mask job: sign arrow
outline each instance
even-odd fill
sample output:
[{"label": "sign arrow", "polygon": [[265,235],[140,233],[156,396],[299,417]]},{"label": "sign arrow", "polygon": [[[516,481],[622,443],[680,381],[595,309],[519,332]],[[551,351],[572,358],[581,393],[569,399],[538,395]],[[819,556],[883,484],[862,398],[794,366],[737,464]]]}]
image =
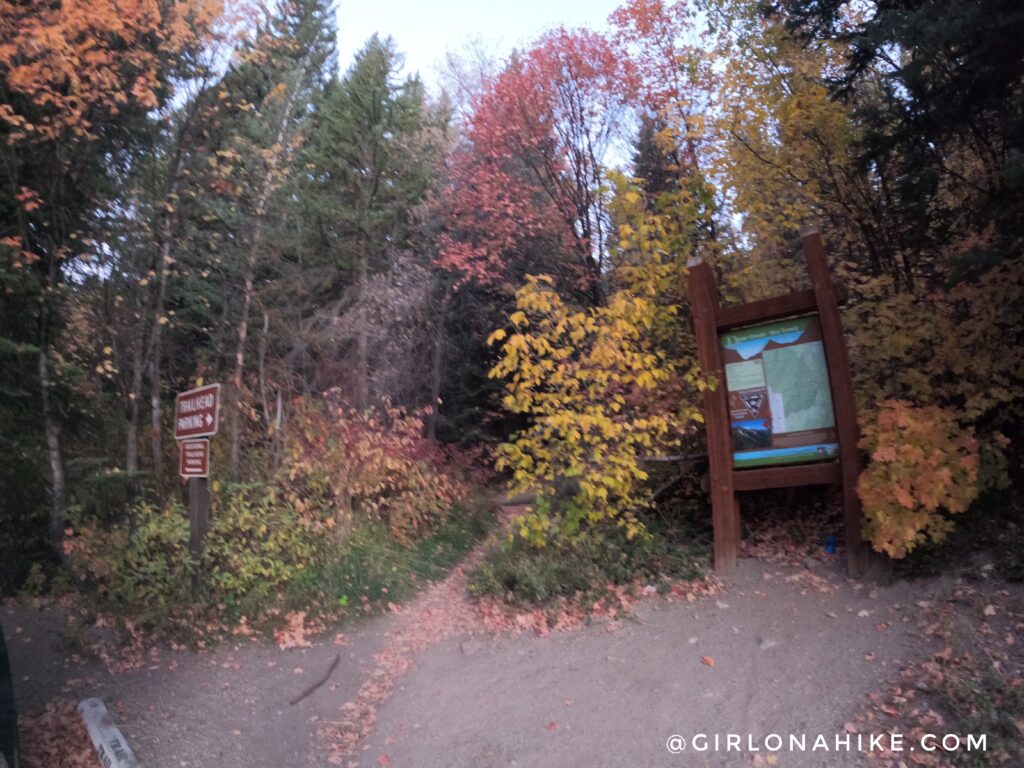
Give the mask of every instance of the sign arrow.
[{"label": "sign arrow", "polygon": [[213,418],[211,414],[207,413],[205,416],[206,425],[209,426],[213,423]]}]

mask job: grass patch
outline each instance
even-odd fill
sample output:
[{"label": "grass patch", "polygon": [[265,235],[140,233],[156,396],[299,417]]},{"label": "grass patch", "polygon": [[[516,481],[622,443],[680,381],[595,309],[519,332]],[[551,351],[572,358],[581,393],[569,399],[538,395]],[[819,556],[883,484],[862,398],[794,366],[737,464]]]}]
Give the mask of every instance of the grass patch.
[{"label": "grass patch", "polygon": [[354,527],[323,566],[307,574],[289,595],[289,604],[299,607],[319,601],[326,612],[340,612],[347,615],[376,612],[410,597],[428,582],[444,577],[487,533],[494,521],[494,511],[480,498],[471,498],[456,507],[434,534],[409,546],[399,543],[382,522],[363,522]]},{"label": "grass patch", "polygon": [[996,754],[963,750],[946,754],[953,764],[972,768],[997,764],[1021,764],[1018,760],[1024,760],[1024,745],[1018,723],[1024,722],[1024,687],[977,662],[961,666],[947,676],[934,692],[943,708],[954,715],[957,721],[957,732],[964,734],[986,734],[988,739],[987,748]]},{"label": "grass patch", "polygon": [[646,533],[631,540],[627,539],[623,528],[613,525],[590,526],[573,539],[559,539],[540,548],[533,547],[518,537],[493,545],[471,574],[468,589],[473,596],[490,596],[512,604],[544,605],[562,597],[573,598],[578,592],[585,596],[598,595],[609,585],[625,584],[637,580],[663,585],[673,580],[698,578],[706,572],[707,550],[693,538],[657,525],[650,525]]}]

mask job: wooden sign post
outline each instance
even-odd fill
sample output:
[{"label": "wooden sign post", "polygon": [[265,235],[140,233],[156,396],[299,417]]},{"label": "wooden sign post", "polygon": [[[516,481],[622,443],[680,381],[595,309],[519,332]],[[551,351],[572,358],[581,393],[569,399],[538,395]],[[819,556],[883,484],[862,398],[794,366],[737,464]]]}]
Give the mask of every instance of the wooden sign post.
[{"label": "wooden sign post", "polygon": [[835,483],[842,489],[848,572],[858,576],[867,566],[867,548],[861,535],[862,513],[855,486],[861,470],[855,405],[848,358],[838,308],[846,298],[831,280],[820,233],[814,228],[801,233],[812,289],[734,307],[722,307],[711,268],[700,260],[689,263],[689,286],[699,363],[705,376],[713,376],[718,385],[703,392],[709,461],[714,538],[714,568],[724,574],[735,568],[741,533],[739,491]]},{"label": "wooden sign post", "polygon": [[190,551],[195,558],[201,557],[209,521],[210,500],[208,484],[210,447],[208,438],[217,433],[219,422],[220,384],[211,384],[181,393],[176,397],[174,438],[179,442],[180,454],[180,475],[188,481],[189,491],[190,534]]}]

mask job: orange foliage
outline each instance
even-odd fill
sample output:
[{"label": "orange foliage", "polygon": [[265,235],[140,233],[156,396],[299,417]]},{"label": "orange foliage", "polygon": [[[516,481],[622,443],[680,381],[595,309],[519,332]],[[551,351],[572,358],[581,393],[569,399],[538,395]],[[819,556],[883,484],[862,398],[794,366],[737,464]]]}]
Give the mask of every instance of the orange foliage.
[{"label": "orange foliage", "polygon": [[131,106],[154,109],[158,104],[157,94],[163,62],[196,41],[198,35],[212,24],[221,11],[218,0],[188,0],[166,3],[153,0],[66,0],[62,2],[0,0],[0,80],[9,94],[23,97],[23,108],[13,98],[0,105],[0,121],[9,128],[8,142],[77,138],[94,139],[107,119]]},{"label": "orange foliage", "polygon": [[334,510],[333,524],[349,526],[356,515],[384,520],[398,540],[408,543],[429,533],[446,518],[453,504],[464,498],[469,490],[467,484],[451,470],[451,462],[435,444],[423,437],[423,412],[408,413],[398,408],[358,412],[341,405],[320,409],[311,403],[299,402],[296,409],[296,435],[291,441],[288,458],[288,472],[293,502],[298,510],[321,509],[324,501]]},{"label": "orange foliage", "polygon": [[859,480],[858,489],[864,508],[866,533],[874,548],[895,558],[902,558],[919,544],[928,541],[941,541],[954,525],[943,512],[954,514],[964,512],[978,495],[979,448],[972,429],[962,429],[950,411],[936,406],[916,407],[905,401],[890,400],[881,404],[876,420],[865,426],[861,446],[871,453],[871,463]]}]

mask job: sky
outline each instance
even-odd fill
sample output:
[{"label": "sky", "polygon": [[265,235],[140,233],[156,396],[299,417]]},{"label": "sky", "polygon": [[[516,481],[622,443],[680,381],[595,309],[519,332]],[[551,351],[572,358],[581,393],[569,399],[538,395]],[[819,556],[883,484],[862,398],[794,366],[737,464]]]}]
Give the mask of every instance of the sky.
[{"label": "sky", "polygon": [[419,72],[428,86],[437,87],[437,70],[448,51],[457,53],[469,42],[478,38],[495,58],[501,59],[515,47],[529,42],[547,29],[561,25],[602,28],[611,12],[620,4],[620,0],[436,0],[338,0],[339,61],[343,70],[349,66],[355,54],[374,32],[394,38],[399,51],[406,56],[407,73]]}]

